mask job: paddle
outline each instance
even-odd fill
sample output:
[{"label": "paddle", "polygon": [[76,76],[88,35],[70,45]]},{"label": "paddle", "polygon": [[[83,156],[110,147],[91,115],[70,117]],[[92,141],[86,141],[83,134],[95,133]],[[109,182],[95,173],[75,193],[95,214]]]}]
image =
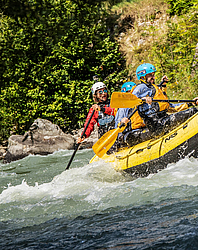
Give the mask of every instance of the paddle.
[{"label": "paddle", "polygon": [[[113,145],[115,142],[119,133],[123,132],[126,126],[127,125],[123,123],[118,127],[116,128],[111,130],[106,133],[94,144],[92,148],[96,155],[101,158]],[[136,108],[128,117],[129,120],[135,112],[138,110]]]},{"label": "paddle", "polygon": [[[145,101],[141,99],[130,93],[117,92],[113,92],[111,98],[110,106],[113,108],[133,108],[133,107],[144,103]],[[173,102],[177,103],[182,102],[188,102],[188,103],[192,102],[196,102],[196,100],[151,100],[154,102]]]},{"label": "paddle", "polygon": [[[81,143],[77,143],[77,144],[70,160],[65,170],[69,169],[69,168],[76,153]],[[94,114],[95,110],[93,110],[89,119],[85,127],[81,136],[81,138],[83,138],[87,129],[92,118]]]}]

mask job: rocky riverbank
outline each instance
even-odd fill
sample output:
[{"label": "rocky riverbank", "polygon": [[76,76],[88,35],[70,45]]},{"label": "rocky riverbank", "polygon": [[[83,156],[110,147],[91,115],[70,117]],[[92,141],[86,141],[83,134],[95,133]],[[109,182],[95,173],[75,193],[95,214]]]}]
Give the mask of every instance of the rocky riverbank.
[{"label": "rocky riverbank", "polygon": [[[75,147],[77,139],[81,134],[83,129],[72,131],[72,134],[67,134],[62,131],[59,126],[54,124],[47,120],[43,119],[36,119],[27,132],[23,135],[12,135],[8,140],[8,147],[0,147],[0,158],[6,163],[24,158],[30,154],[37,155],[35,154],[43,155],[47,155],[59,150],[73,150]],[[96,127],[92,134],[89,138],[82,142],[79,149],[91,148],[98,138],[97,127]]]}]

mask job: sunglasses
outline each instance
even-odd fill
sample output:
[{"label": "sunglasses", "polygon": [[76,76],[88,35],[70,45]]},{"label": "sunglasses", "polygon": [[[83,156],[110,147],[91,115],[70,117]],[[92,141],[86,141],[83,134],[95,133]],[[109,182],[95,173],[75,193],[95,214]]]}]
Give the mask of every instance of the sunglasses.
[{"label": "sunglasses", "polygon": [[98,93],[101,94],[109,92],[105,89],[106,90],[99,90]]}]

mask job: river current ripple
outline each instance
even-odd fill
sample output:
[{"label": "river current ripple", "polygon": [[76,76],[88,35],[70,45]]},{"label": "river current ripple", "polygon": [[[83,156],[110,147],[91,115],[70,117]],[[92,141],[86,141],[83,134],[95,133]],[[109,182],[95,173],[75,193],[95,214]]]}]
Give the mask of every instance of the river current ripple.
[{"label": "river current ripple", "polygon": [[0,250],[62,249],[142,249],[194,249],[198,250],[198,159],[192,158],[186,158],[176,163],[168,165],[166,169],[145,178],[133,179],[129,176],[117,172],[109,165],[101,161],[96,163],[88,164],[93,155],[93,150],[79,150],[76,155],[69,170],[64,171],[73,151],[60,151],[48,156],[29,156],[21,160],[7,164],[0,163]]}]

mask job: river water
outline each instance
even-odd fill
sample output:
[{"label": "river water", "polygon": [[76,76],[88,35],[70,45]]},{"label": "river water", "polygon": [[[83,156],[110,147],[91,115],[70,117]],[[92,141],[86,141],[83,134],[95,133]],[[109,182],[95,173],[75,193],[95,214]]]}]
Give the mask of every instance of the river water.
[{"label": "river water", "polygon": [[35,249],[116,249],[198,249],[198,160],[194,158],[186,158],[174,164],[169,164],[167,168],[146,178],[133,179],[129,176],[117,172],[109,165],[101,161],[96,163],[88,164],[93,155],[93,150],[79,150],[76,155],[69,170],[64,171],[73,151],[60,151],[48,156],[29,156],[21,160],[6,164],[0,163],[0,249],[30,250]]}]

